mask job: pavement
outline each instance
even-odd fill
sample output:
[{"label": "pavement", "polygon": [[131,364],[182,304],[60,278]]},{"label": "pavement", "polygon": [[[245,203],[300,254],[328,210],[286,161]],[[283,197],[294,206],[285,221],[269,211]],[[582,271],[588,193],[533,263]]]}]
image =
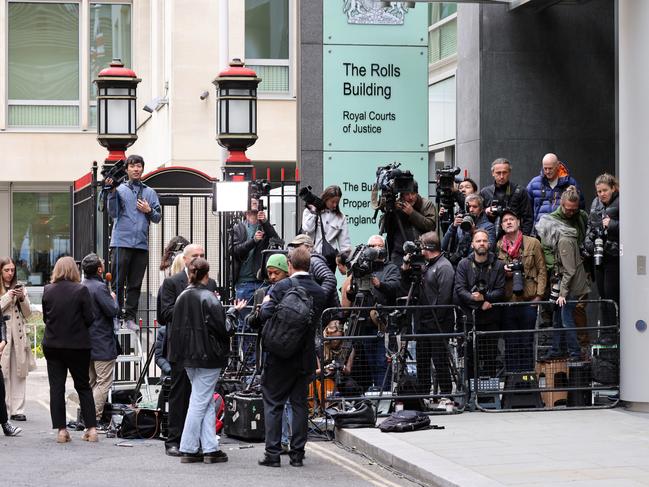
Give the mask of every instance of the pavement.
[{"label": "pavement", "polygon": [[615,409],[567,410],[493,413],[475,412],[431,417],[431,422],[446,428],[403,433],[383,433],[378,429],[353,429],[337,430],[336,439],[348,447],[362,451],[382,464],[390,466],[413,477],[430,486],[463,486],[472,487],[517,486],[623,487],[649,486],[649,413],[630,412],[620,407]]},{"label": "pavement", "polygon": [[[72,442],[64,444],[56,444],[56,432],[51,427],[49,408],[49,387],[44,362],[39,359],[39,369],[29,374],[27,386],[26,422],[14,422],[24,430],[19,437],[6,437],[0,434],[0,486],[23,487],[44,486],[77,487],[114,487],[226,485],[230,487],[280,487],[306,485],[310,487],[420,487],[401,474],[386,468],[363,456],[344,449],[334,442],[309,439],[304,468],[295,468],[288,465],[288,459],[282,457],[282,468],[259,467],[256,460],[263,455],[264,443],[251,443],[221,436],[221,448],[229,455],[229,462],[221,464],[180,464],[179,459],[165,455],[163,442],[158,439],[148,440],[126,440],[101,436],[98,443],[88,443],[81,440],[82,431],[71,431]],[[76,417],[76,404],[70,399],[67,410],[69,418]],[[65,391],[74,397],[72,382],[69,377]]]}]

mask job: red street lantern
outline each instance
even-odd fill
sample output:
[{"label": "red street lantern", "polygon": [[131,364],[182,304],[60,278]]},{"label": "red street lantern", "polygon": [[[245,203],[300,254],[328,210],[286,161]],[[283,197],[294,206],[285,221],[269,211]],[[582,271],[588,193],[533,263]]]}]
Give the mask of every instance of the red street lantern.
[{"label": "red street lantern", "polygon": [[109,157],[105,160],[113,162],[125,158],[125,150],[137,140],[136,99],[136,92],[137,84],[141,81],[131,69],[125,68],[120,59],[114,59],[108,68],[103,69],[93,82],[97,84],[97,139],[101,145],[109,150]]},{"label": "red street lantern", "polygon": [[261,80],[252,69],[246,68],[241,60],[235,58],[229,64],[229,68],[219,73],[213,82],[217,91],[217,142],[223,147],[229,150],[230,154],[225,166],[226,179],[230,179],[228,175],[243,177],[249,179],[252,167],[249,160],[245,154],[246,149],[254,144],[257,139],[257,87]]}]

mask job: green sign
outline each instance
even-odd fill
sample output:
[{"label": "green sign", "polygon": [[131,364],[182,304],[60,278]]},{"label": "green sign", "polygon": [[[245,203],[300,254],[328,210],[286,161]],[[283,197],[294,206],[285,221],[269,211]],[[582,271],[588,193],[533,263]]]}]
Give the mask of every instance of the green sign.
[{"label": "green sign", "polygon": [[343,193],[340,203],[341,211],[346,215],[352,246],[367,242],[368,237],[379,232],[379,216],[373,221],[374,211],[371,207],[371,190],[376,178],[376,171],[379,166],[383,166],[393,162],[401,162],[401,170],[410,170],[414,175],[419,185],[421,194],[427,195],[428,173],[428,152],[398,154],[387,152],[330,152],[325,154],[324,159],[323,179],[324,187],[335,184],[341,187]]},{"label": "green sign", "polygon": [[363,151],[417,151],[428,150],[428,128],[427,124],[428,98],[426,49],[417,47],[369,46],[325,46],[323,66],[324,79],[323,90],[324,150]]},{"label": "green sign", "polygon": [[427,46],[428,10],[428,4],[420,3],[414,8],[410,8],[404,5],[405,2],[392,2],[391,7],[383,8],[373,0],[324,0],[323,5],[323,44],[401,45],[399,46]]}]

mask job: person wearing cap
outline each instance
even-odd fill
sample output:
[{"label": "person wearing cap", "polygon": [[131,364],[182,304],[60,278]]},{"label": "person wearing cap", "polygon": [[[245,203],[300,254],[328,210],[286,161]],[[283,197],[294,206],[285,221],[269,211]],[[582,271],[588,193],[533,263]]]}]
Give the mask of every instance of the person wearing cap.
[{"label": "person wearing cap", "polygon": [[[471,251],[471,245],[472,235],[475,229],[484,229],[489,234],[489,243],[490,249],[494,249],[496,241],[496,231],[494,225],[488,218],[484,210],[482,197],[476,193],[471,193],[466,196],[465,201],[466,212],[457,214],[443,237],[441,247],[448,257],[453,266],[457,266],[460,260],[468,256]],[[467,215],[471,217],[471,226],[470,230],[462,230],[463,219]]]},{"label": "person wearing cap", "polygon": [[[542,301],[545,292],[547,281],[546,265],[542,247],[537,239],[524,235],[520,229],[520,220],[514,210],[506,208],[501,217],[501,228],[504,233],[497,244],[497,257],[505,266],[505,300],[509,302],[519,302]],[[505,334],[505,364],[508,372],[522,372],[534,370],[533,351],[533,340],[534,336],[531,332],[530,333]],[[505,330],[531,330],[535,328],[538,307],[530,304],[507,306],[503,312],[503,326]],[[522,271],[523,289],[514,292],[512,264],[520,263],[523,267]]]},{"label": "person wearing cap", "polygon": [[[122,317],[127,328],[138,332],[136,320],[142,282],[148,263],[148,236],[150,223],[158,224],[163,216],[157,192],[140,181],[144,168],[144,159],[138,155],[130,155],[126,160],[126,172],[129,180],[112,189],[107,200],[108,213],[114,222],[110,245],[111,253],[111,270],[115,285],[118,307],[123,310]],[[110,186],[114,183],[109,177],[105,183]]]},{"label": "person wearing cap", "polygon": [[96,417],[97,421],[101,418],[106,400],[113,381],[113,371],[117,355],[117,349],[113,322],[118,313],[119,309],[115,299],[115,294],[110,292],[102,277],[104,271],[103,262],[94,252],[84,257],[81,264],[84,275],[83,285],[88,288],[90,294],[94,319],[89,329],[91,347],[89,376],[94,400]]},{"label": "person wearing cap", "polygon": [[325,309],[329,307],[340,307],[340,302],[337,290],[337,281],[326,260],[323,256],[315,252],[313,239],[305,234],[298,234],[288,245],[289,248],[298,248],[302,246],[306,247],[309,251],[311,255],[309,274],[312,276],[316,283],[322,287],[326,297],[326,302]]}]

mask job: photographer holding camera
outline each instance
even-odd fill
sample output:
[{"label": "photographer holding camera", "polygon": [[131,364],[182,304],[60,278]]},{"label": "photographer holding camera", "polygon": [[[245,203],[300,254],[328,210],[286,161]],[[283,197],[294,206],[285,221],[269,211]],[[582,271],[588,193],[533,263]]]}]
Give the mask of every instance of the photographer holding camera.
[{"label": "photographer holding camera", "polygon": [[[338,253],[351,250],[351,241],[349,236],[346,218],[339,208],[339,203],[342,196],[342,192],[339,186],[333,185],[326,188],[318,200],[311,193],[310,204],[306,205],[302,219],[302,231],[313,239],[315,251],[326,258],[330,269],[334,271],[336,266],[335,258]],[[299,194],[304,194],[304,188]]]},{"label": "photographer holding camera", "polygon": [[[595,183],[597,197],[593,200],[588,221],[587,233],[585,241],[585,249],[594,257],[594,274],[599,294],[602,299],[611,299],[619,304],[620,291],[619,266],[619,187],[617,179],[612,175],[605,173],[596,178]],[[602,305],[602,325],[615,325],[615,311],[611,305]],[[615,334],[611,328],[600,337],[600,343],[614,342]]]},{"label": "photographer holding camera", "polygon": [[[498,259],[504,263],[506,276],[505,291],[506,301],[513,302],[542,301],[545,292],[547,281],[546,265],[541,245],[537,239],[523,235],[520,229],[520,220],[514,211],[510,209],[505,209],[501,216],[501,226],[504,233],[497,245]],[[505,334],[506,345],[505,358],[507,372],[522,372],[534,370],[533,351],[533,342],[534,334]],[[537,306],[531,305],[507,306],[503,312],[503,324],[505,330],[533,330],[536,324]]]},{"label": "photographer holding camera", "polygon": [[[159,223],[161,219],[161,208],[157,193],[151,188],[141,182],[144,166],[144,159],[138,155],[130,155],[126,160],[126,173],[129,181],[121,183],[108,177],[104,183],[112,188],[107,200],[108,212],[114,222],[110,246],[112,253],[112,262],[111,271],[116,286],[115,290],[119,307],[123,312],[122,316],[128,328],[135,331],[139,329],[136,323],[136,318],[142,282],[148,263],[148,236],[150,223]],[[123,297],[126,289],[126,298]]]},{"label": "photographer holding camera", "polygon": [[[420,288],[418,305],[453,305],[453,294],[454,268],[441,251],[439,238],[436,232],[427,232],[420,237],[421,253],[426,263],[418,284]],[[441,394],[450,397],[452,390],[450,359],[448,352],[448,338],[427,337],[418,339],[416,343],[417,378],[417,394],[431,394],[431,360],[434,365],[436,377]],[[426,309],[419,312],[419,316],[415,321],[417,334],[428,334],[453,333],[454,318],[452,309],[445,309],[437,311],[433,309]],[[404,280],[409,281],[410,264],[404,262],[402,269]]]},{"label": "photographer holding camera", "polygon": [[[585,211],[579,209],[580,197],[577,187],[569,186],[561,196],[561,205],[554,213],[543,215],[536,226],[536,230],[546,253],[546,262],[552,262],[554,280],[558,283],[558,295],[555,300],[558,308],[554,310],[553,324],[555,328],[566,328],[565,337],[570,361],[577,362],[581,360],[581,349],[577,338],[575,318],[576,303],[567,301],[584,300],[590,292],[590,284],[581,253],[581,246],[585,238],[587,215]],[[562,345],[564,335],[555,332],[551,349],[538,360],[543,361],[565,358]]]},{"label": "photographer holding camera", "polygon": [[468,256],[471,250],[472,232],[477,228],[487,231],[489,238],[489,245],[491,249],[495,248],[496,238],[496,233],[494,225],[488,218],[483,209],[483,204],[481,196],[475,193],[467,195],[465,199],[466,213],[457,213],[452,223],[444,235],[441,248],[446,254],[450,262],[456,267],[460,260]]},{"label": "photographer holding camera", "polygon": [[463,178],[454,175],[454,183],[450,195],[447,195],[439,185],[441,180],[438,178],[438,187],[437,192],[442,194],[436,200],[439,210],[439,223],[442,233],[445,234],[451,224],[455,214],[462,211],[460,210],[466,206],[466,198],[469,194],[478,193],[478,187],[476,182],[472,179],[467,177]]},{"label": "photographer holding camera", "polygon": [[[473,324],[477,331],[495,331],[499,329],[500,317],[498,309],[493,307],[491,303],[503,301],[505,297],[505,274],[504,265],[489,249],[489,240],[488,231],[481,229],[476,229],[473,235],[472,242],[473,253],[461,260],[457,267],[454,284],[454,302],[462,307],[469,320],[472,321],[473,312],[475,312],[475,320]],[[496,373],[497,341],[492,337],[483,338],[479,347],[477,359],[480,365],[479,370],[490,377],[494,377]],[[468,348],[469,362],[472,362],[472,348]],[[472,365],[468,365],[469,374],[473,374]]]},{"label": "photographer holding camera", "polygon": [[[374,185],[371,196],[373,209],[381,209],[385,212],[381,219],[381,233],[387,232],[386,242],[391,262],[398,266],[402,264],[404,255],[403,244],[407,241],[415,241],[422,233],[436,230],[436,219],[437,213],[433,202],[419,195],[417,182],[413,179],[410,173],[397,170],[399,175],[390,179],[382,184],[378,183]],[[410,191],[386,191],[387,185],[394,186],[393,180],[403,178],[402,174],[408,174]],[[382,192],[381,198],[377,195],[380,188]]]},{"label": "photographer holding camera", "polygon": [[480,193],[483,199],[485,210],[490,220],[495,222],[504,208],[509,208],[515,211],[521,221],[521,229],[524,235],[531,235],[533,228],[533,213],[529,195],[525,187],[511,182],[510,180],[511,170],[511,162],[504,158],[497,158],[492,163],[491,167],[494,184],[483,188]]}]

